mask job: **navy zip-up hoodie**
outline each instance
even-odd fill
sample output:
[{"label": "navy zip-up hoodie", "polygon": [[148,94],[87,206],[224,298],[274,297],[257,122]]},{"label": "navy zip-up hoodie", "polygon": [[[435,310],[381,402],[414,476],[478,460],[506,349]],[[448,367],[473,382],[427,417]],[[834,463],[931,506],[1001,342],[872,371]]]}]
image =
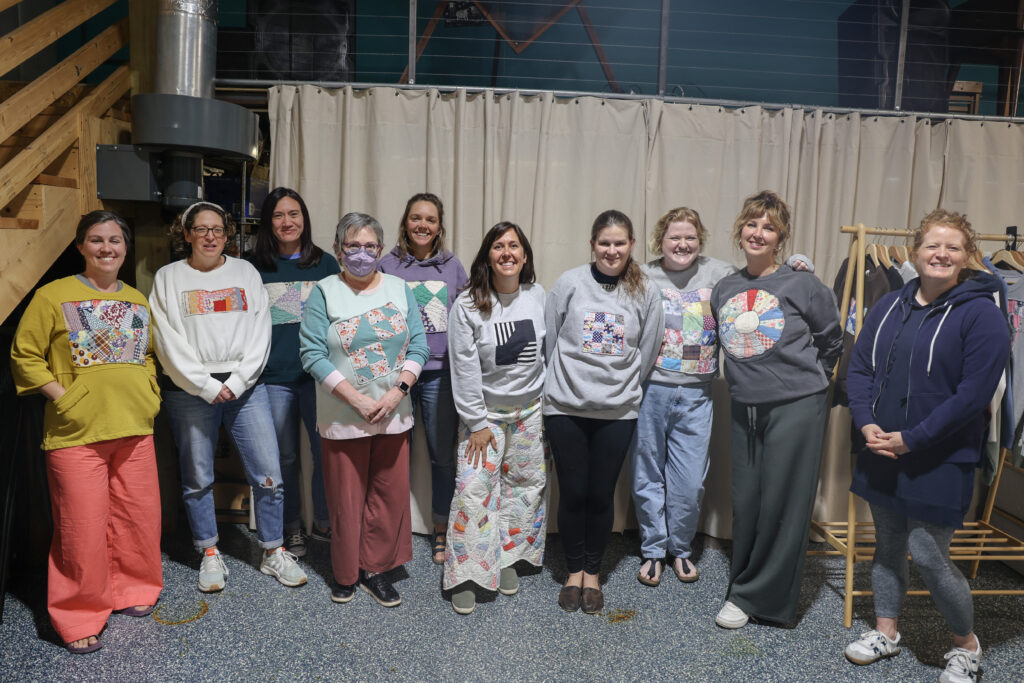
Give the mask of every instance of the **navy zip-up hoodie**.
[{"label": "navy zip-up hoodie", "polygon": [[[987,422],[985,413],[1007,363],[1010,342],[1008,323],[991,295],[999,290],[995,277],[982,273],[955,286],[928,307],[916,331],[905,325],[921,281],[915,278],[900,291],[887,294],[871,309],[854,349],[848,376],[850,410],[858,433],[863,426],[874,423],[889,431],[899,430],[909,451],[894,461],[864,449],[860,454],[854,476],[854,492],[873,502],[872,489],[879,489],[883,497],[908,497],[921,504],[967,509],[962,500],[928,500],[950,495],[961,487],[959,482],[942,481],[961,470],[940,467],[952,463],[977,463],[980,457]],[[915,334],[910,358],[894,358],[891,362],[908,366],[904,401],[879,401],[896,341],[900,334]],[[890,406],[886,415],[876,413],[882,404]]]}]

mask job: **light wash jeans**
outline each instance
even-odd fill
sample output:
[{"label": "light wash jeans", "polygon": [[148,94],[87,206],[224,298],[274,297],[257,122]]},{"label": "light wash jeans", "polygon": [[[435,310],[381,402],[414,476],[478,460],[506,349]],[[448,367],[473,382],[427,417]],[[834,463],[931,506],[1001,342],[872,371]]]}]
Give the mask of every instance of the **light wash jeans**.
[{"label": "light wash jeans", "polygon": [[704,490],[703,483],[709,469],[709,450],[713,413],[710,384],[688,387],[646,382],[630,456],[632,464],[632,491],[641,537],[641,553],[643,557],[661,558],[667,555],[683,558],[690,558],[692,541],[696,532]]},{"label": "light wash jeans", "polygon": [[284,496],[280,471],[280,461],[267,392],[264,384],[258,384],[233,401],[214,405],[183,391],[165,391],[163,399],[179,455],[182,479],[184,505],[196,548],[200,550],[216,545],[219,540],[212,487],[214,480],[214,458],[221,424],[225,427],[235,444],[242,462],[246,478],[253,491],[258,543],[264,549],[275,548],[283,544],[283,508]]},{"label": "light wash jeans", "polygon": [[325,494],[320,437],[316,429],[316,401],[314,381],[310,379],[299,382],[285,383],[265,383],[280,453],[280,465],[285,493],[284,508],[284,529],[290,533],[301,527],[301,486],[299,481],[300,419],[305,428],[309,439],[313,468],[311,486],[315,526],[323,530],[330,527],[330,521]]},{"label": "light wash jeans", "polygon": [[414,407],[418,412],[416,424],[424,430],[431,467],[432,518],[435,523],[447,523],[450,506],[455,486],[455,457],[458,423],[458,415],[454,404],[449,368],[437,370],[424,370],[410,392]]}]

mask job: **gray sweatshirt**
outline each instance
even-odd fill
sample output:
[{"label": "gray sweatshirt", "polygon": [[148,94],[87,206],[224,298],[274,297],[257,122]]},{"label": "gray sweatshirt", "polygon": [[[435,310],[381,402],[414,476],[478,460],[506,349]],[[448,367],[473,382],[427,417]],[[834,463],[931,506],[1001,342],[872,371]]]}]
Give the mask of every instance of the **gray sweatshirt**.
[{"label": "gray sweatshirt", "polygon": [[454,399],[459,416],[472,432],[488,427],[487,415],[489,407],[522,407],[542,395],[544,382],[544,363],[543,346],[545,334],[544,309],[545,292],[540,285],[521,285],[517,293],[492,295],[492,311],[486,318],[473,308],[469,290],[463,292],[455,301],[450,314],[447,337]]},{"label": "gray sweatshirt", "polygon": [[636,418],[642,395],[642,382],[650,372],[663,338],[664,315],[658,288],[648,280],[643,294],[638,301],[627,295],[621,283],[608,290],[595,280],[588,264],[567,271],[556,282],[549,295],[545,309],[547,376],[545,382],[544,415],[566,415],[611,420]]},{"label": "gray sweatshirt", "polygon": [[648,263],[641,268],[660,290],[665,317],[664,338],[649,380],[670,385],[694,386],[709,383],[718,373],[719,348],[716,322],[711,309],[710,300],[712,289],[721,279],[736,272],[735,266],[700,254],[694,264],[681,272],[664,269],[660,258]]},{"label": "gray sweatshirt", "polygon": [[743,404],[755,404],[798,399],[825,389],[828,385],[828,375],[841,352],[842,334],[834,294],[811,273],[797,272],[785,264],[772,274],[756,278],[749,275],[745,269],[721,280],[713,290],[711,302],[717,318],[720,344],[725,352],[725,373],[732,399]]}]

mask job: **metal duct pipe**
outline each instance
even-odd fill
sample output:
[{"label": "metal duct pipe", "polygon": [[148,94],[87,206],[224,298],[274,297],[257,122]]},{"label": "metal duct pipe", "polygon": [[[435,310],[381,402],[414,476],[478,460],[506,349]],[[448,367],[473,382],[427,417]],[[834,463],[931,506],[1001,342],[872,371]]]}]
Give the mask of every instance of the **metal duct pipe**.
[{"label": "metal duct pipe", "polygon": [[155,78],[155,93],[181,95],[211,99],[214,95],[214,79],[216,62],[217,0],[158,0],[156,71]]}]

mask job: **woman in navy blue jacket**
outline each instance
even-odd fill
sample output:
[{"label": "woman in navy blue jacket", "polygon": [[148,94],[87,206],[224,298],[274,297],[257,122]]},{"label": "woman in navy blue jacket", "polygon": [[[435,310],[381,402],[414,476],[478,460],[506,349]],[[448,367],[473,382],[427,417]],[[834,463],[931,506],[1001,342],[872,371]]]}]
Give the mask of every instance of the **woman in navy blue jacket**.
[{"label": "woman in navy blue jacket", "polygon": [[982,649],[973,631],[973,603],[967,582],[948,556],[954,530],[961,527],[972,498],[975,467],[980,460],[988,419],[986,412],[1009,356],[1009,326],[992,295],[1000,289],[994,276],[964,270],[972,254],[977,252],[975,236],[965,216],[938,209],[926,215],[913,236],[914,263],[920,275],[901,290],[884,296],[873,308],[856,343],[848,375],[850,406],[853,420],[864,440],[854,469],[852,491],[869,502],[876,529],[876,548],[872,572],[876,627],[846,647],[845,656],[852,662],[865,665],[900,652],[897,622],[908,579],[908,552],[952,631],[954,643],[940,682],[974,681]]}]

